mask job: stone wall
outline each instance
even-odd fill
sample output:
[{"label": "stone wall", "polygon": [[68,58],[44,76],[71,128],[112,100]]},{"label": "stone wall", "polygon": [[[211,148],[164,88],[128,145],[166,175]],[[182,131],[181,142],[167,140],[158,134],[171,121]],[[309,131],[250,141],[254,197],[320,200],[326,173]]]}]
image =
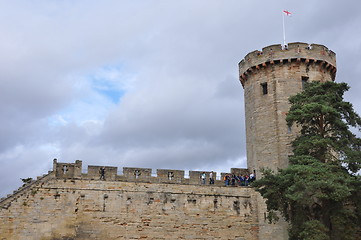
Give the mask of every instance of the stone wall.
[{"label": "stone wall", "polygon": [[[81,172],[82,166],[82,161],[78,160],[74,163],[58,163],[56,159],[54,159],[54,164],[55,174],[57,178],[65,178],[63,179],[71,178],[93,180],[99,180],[101,177],[101,170],[103,167],[104,175],[103,180],[140,182],[157,183],[189,184],[200,184],[202,172],[206,174],[206,185],[209,185],[209,180],[211,171],[188,171],[188,178],[185,177],[185,170],[165,169],[157,169],[155,177],[152,174],[152,168],[123,167],[122,174],[118,174],[118,167],[102,166],[95,166],[89,165],[85,174]],[[216,180],[214,185],[219,186],[225,185],[223,179],[226,174],[230,175],[234,174],[238,176],[243,175],[249,175],[248,169],[238,168],[231,168],[229,173],[219,173],[220,178]],[[218,175],[216,172],[213,172],[213,178],[216,179]]]},{"label": "stone wall", "polygon": [[[277,227],[267,224],[263,213],[258,206],[258,202],[262,202],[261,197],[251,187],[238,187],[218,185],[200,184],[198,178],[199,172],[194,172],[190,174],[190,179],[184,178],[184,171],[173,171],[173,179],[169,179],[169,170],[158,170],[158,177],[152,177],[149,170],[145,169],[138,178],[134,178],[134,171],[142,169],[134,168],[126,168],[124,174],[129,174],[128,179],[123,175],[117,175],[116,167],[105,167],[105,180],[99,180],[99,170],[105,166],[88,166],[88,173],[81,173],[81,160],[74,163],[58,163],[54,160],[54,171],[16,192],[0,202],[0,240],[6,240],[44,240],[77,239],[81,240],[90,239],[233,239],[243,240],[248,239],[271,239],[259,236],[270,236],[277,234],[272,239],[281,239],[277,233]],[[266,234],[259,229],[262,225],[267,225],[271,231]],[[193,185],[191,175],[195,174]],[[233,169],[233,171],[245,171],[238,169]],[[164,183],[158,179],[164,179]]]}]

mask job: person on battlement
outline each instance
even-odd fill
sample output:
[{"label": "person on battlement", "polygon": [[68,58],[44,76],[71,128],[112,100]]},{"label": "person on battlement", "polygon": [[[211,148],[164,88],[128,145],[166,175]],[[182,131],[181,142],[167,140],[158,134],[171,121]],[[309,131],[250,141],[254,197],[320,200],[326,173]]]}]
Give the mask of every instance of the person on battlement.
[{"label": "person on battlement", "polygon": [[207,173],[203,172],[200,177],[201,179],[201,183],[204,184],[206,183],[206,174]]},{"label": "person on battlement", "polygon": [[99,172],[100,174],[100,180],[105,180],[105,167],[101,167],[103,168],[100,168]]},{"label": "person on battlement", "polygon": [[212,184],[210,185],[214,184],[214,173],[212,170],[209,176],[209,184]]}]

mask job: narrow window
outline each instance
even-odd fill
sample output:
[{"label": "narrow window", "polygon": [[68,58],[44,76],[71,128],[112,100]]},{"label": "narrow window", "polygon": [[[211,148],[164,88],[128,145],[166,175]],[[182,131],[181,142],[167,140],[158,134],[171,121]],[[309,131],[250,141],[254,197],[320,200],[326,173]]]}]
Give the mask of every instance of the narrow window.
[{"label": "narrow window", "polygon": [[268,89],[266,81],[265,83],[261,83],[262,91],[263,95],[269,94],[268,93]]},{"label": "narrow window", "polygon": [[307,83],[309,79],[310,78],[306,76],[302,76],[302,90],[304,90],[306,86],[306,82]]},{"label": "narrow window", "polygon": [[287,131],[288,134],[292,133],[292,129],[291,126],[288,126]]},{"label": "narrow window", "polygon": [[135,170],[134,174],[136,179],[138,179],[139,178],[141,174],[140,170]]},{"label": "narrow window", "polygon": [[65,165],[64,164],[62,171],[63,169],[63,174],[66,174],[68,170],[68,167]]}]

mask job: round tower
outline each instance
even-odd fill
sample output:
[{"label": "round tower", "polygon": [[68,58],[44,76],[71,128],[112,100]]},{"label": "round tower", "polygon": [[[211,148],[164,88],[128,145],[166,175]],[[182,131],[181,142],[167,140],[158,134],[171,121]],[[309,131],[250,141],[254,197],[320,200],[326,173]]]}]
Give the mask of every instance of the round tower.
[{"label": "round tower", "polygon": [[275,170],[279,168],[285,168],[288,164],[288,157],[292,152],[291,143],[299,131],[294,127],[288,129],[285,119],[290,107],[288,100],[289,97],[299,92],[303,89],[306,82],[311,81],[334,81],[336,73],[336,54],[323,45],[302,43],[297,42],[288,44],[288,48],[282,49],[282,45],[273,45],[263,48],[262,51],[254,51],[249,53],[239,64],[239,75],[244,91],[246,130],[247,158],[249,171],[255,171],[258,175],[261,168],[269,168]]}]

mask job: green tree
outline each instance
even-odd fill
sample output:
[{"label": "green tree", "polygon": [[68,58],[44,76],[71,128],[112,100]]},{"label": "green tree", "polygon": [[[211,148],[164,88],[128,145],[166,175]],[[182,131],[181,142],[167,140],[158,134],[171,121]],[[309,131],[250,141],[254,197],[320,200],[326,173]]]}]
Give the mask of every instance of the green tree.
[{"label": "green tree", "polygon": [[289,126],[297,125],[300,133],[293,143],[293,154],[289,159],[289,166],[285,169],[281,169],[276,173],[267,169],[263,170],[263,177],[252,184],[266,200],[269,221],[277,221],[277,211],[290,223],[289,238],[293,240],[353,240],[360,239],[361,223],[361,178],[356,174],[361,168],[361,140],[349,130],[351,126],[360,131],[361,118],[355,113],[351,104],[343,100],[343,95],[350,88],[344,83],[325,82],[327,83],[313,82],[307,85],[305,90],[289,99],[291,107],[286,119]]}]

